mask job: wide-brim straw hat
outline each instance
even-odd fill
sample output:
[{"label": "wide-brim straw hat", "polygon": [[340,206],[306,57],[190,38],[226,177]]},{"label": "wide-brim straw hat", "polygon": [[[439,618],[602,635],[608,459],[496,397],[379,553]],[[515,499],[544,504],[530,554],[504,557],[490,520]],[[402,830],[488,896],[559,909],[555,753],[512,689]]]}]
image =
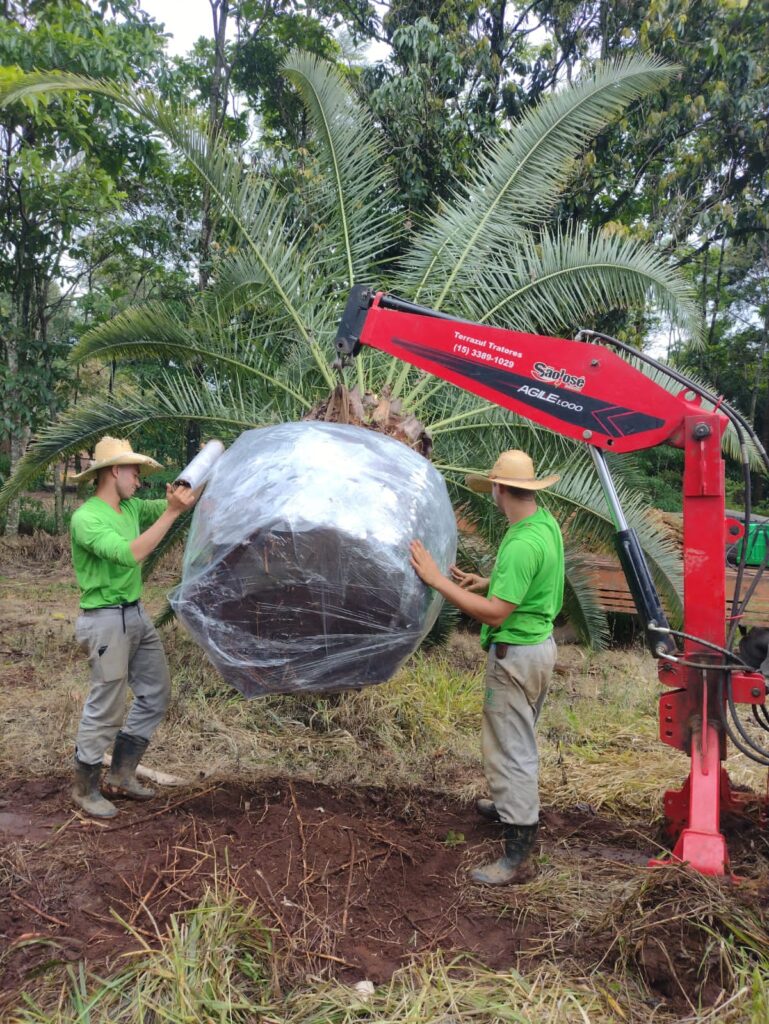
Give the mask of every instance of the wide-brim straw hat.
[{"label": "wide-brim straw hat", "polygon": [[494,483],[526,490],[538,491],[551,486],[561,478],[557,474],[538,479],[535,474],[534,464],[529,455],[520,450],[515,449],[502,452],[487,475],[471,474],[466,476],[467,485],[475,492],[490,493]]},{"label": "wide-brim straw hat", "polygon": [[96,445],[94,451],[94,460],[87,470],[69,477],[73,481],[78,482],[91,479],[100,469],[115,465],[136,465],[140,467],[140,473],[145,474],[156,471],[162,468],[160,464],[150,457],[133,451],[128,440],[105,436]]}]

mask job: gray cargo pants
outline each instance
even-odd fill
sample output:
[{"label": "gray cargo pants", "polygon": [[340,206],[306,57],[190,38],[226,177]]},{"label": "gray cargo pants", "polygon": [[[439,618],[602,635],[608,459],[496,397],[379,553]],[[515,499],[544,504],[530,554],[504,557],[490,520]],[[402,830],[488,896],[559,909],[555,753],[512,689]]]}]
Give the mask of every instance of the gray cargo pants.
[{"label": "gray cargo pants", "polygon": [[91,672],[91,688],[85,704],[76,739],[77,758],[86,765],[100,763],[122,725],[127,686],[135,695],[122,731],[149,741],[163,717],[169,703],[171,690],[170,674],[161,641],[149,616],[140,603],[126,608],[104,608],[81,614],[76,621],[76,637],[81,648],[88,655]]},{"label": "gray cargo pants", "polygon": [[544,642],[534,645],[509,645],[503,659],[496,658],[496,645],[492,644],[488,654],[485,682],[485,695],[482,728],[482,749],[484,769],[491,797],[503,822],[520,825],[529,825],[537,823],[539,812],[538,773],[539,760],[535,729],[556,661],[556,645],[551,636]]}]

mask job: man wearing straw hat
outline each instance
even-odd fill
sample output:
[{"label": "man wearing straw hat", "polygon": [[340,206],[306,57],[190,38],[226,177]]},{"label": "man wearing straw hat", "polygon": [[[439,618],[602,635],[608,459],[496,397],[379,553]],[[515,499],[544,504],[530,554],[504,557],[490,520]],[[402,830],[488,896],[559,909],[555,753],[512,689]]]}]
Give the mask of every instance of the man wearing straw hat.
[{"label": "man wearing straw hat", "polygon": [[534,875],[531,860],[539,824],[538,753],[535,731],[555,663],[556,649],[552,634],[553,622],[562,605],[564,577],[563,542],[558,524],[548,511],[537,504],[535,493],[556,483],[559,476],[536,478],[533,462],[527,454],[518,450],[503,451],[487,476],[472,474],[466,480],[473,491],[489,493],[510,524],[501,543],[490,580],[451,567],[452,580],[443,576],[420,540],[411,542],[411,561],[419,577],[463,612],[482,623],[481,644],[488,651],[482,733],[483,764],[492,799],[477,801],[479,814],[503,825],[503,854],[498,860],[471,871],[471,878],[480,884],[499,885],[526,881]]},{"label": "man wearing straw hat", "polygon": [[[109,795],[145,800],[155,794],[136,780],[137,766],[169,703],[171,682],[162,643],[141,602],[141,563],[158,545],[178,517],[195,503],[197,494],[186,487],[168,487],[166,500],[141,500],[133,497],[140,484],[140,475],[162,468],[152,458],[133,452],[129,441],[104,436],[95,447],[93,465],[71,479],[78,481],[96,479],[96,493],[74,512],[71,523],[72,560],[80,590],[80,615],[76,624],[76,638],[89,657],[92,685],[85,704],[76,739],[75,774],[72,797],[76,805],[91,817],[108,818],[117,814],[117,807],[100,792],[100,778],[103,755],[114,740],[110,772],[105,787]],[[121,729],[126,688],[130,686],[134,698],[124,725]]]}]

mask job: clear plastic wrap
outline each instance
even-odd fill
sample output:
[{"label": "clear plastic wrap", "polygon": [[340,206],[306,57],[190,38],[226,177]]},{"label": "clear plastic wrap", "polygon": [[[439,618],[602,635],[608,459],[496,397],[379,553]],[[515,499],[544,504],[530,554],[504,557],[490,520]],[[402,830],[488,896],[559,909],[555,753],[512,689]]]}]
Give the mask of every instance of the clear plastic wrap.
[{"label": "clear plastic wrap", "polygon": [[206,482],[212,473],[215,464],[224,452],[224,445],[218,439],[212,439],[204,445],[198,453],[179,474],[174,483],[183,484],[195,490]]},{"label": "clear plastic wrap", "polygon": [[438,616],[442,599],[419,580],[409,562],[409,541],[420,538],[445,573],[456,554],[456,522],[443,478],[426,459],[396,440],[363,428],[316,422],[303,422],[247,431],[218,459],[195,511],[184,557],[182,583],[168,596],[175,613],[224,678],[248,697],[298,691],[334,691],[385,682],[417,647]]}]

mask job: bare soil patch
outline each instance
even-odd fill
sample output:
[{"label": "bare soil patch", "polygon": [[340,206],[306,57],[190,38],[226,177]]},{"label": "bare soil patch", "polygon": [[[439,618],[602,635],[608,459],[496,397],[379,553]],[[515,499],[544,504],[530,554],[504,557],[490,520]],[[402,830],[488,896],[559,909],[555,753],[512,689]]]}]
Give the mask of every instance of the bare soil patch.
[{"label": "bare soil patch", "polygon": [[[477,818],[471,807],[432,791],[341,787],[277,778],[244,784],[214,783],[203,791],[167,796],[145,804],[122,803],[119,817],[101,824],[75,817],[68,803],[68,779],[14,780],[0,791],[0,937],[7,951],[0,963],[0,1004],[10,1005],[52,965],[83,959],[104,974],[119,968],[124,953],[158,941],[172,913],[195,907],[207,887],[235,889],[271,928],[286,978],[333,977],[352,982],[365,978],[381,984],[412,958],[440,949],[450,954],[463,953],[496,970],[564,957],[587,972],[601,962],[608,967],[630,956],[658,1002],[687,1010],[685,996],[715,998],[720,988],[714,972],[706,970],[710,939],[691,921],[667,908],[639,925],[639,905],[663,906],[674,890],[686,901],[685,872],[649,872],[645,865],[651,847],[647,828],[580,810],[544,813],[540,879],[523,889],[485,890],[467,884],[466,869],[498,851],[498,828]],[[592,882],[625,889],[626,901],[577,928],[566,905],[559,907],[558,876],[576,866]],[[735,845],[755,857],[757,840],[766,853],[766,841],[745,821]],[[766,886],[755,882],[737,901],[748,899],[753,910],[769,902]]]}]

